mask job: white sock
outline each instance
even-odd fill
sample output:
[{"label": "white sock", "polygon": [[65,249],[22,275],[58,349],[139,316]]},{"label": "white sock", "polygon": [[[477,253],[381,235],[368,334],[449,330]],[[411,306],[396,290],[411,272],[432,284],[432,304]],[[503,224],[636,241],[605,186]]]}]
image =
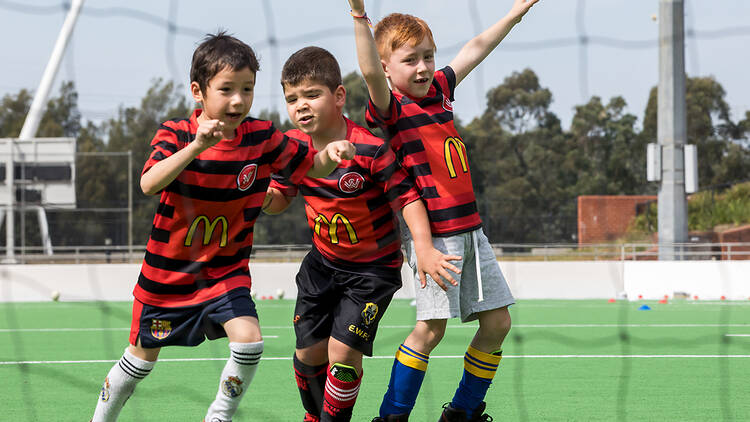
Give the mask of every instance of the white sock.
[{"label": "white sock", "polygon": [[218,391],[215,400],[210,406],[205,418],[205,422],[230,422],[244,394],[247,390],[254,376],[263,351],[263,341],[251,343],[229,343],[231,356],[222,372]]},{"label": "white sock", "polygon": [[127,348],[122,357],[111,369],[107,375],[100,392],[92,422],[111,422],[116,421],[119,414],[125,403],[133,392],[137,384],[150,373],[156,362],[151,362],[140,359],[131,354]]}]

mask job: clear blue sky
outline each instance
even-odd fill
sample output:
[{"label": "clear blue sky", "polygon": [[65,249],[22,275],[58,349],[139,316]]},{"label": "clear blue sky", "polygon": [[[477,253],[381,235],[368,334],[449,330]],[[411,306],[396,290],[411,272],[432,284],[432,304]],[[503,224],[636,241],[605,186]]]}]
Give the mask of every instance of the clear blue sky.
[{"label": "clear blue sky", "polygon": [[[338,58],[344,74],[357,69],[350,15],[346,0],[287,0],[205,1],[185,0],[133,1],[87,0],[60,70],[53,94],[57,92],[60,80],[75,80],[84,119],[97,121],[114,115],[119,106],[136,106],[154,78],[176,79],[187,87],[190,57],[202,34],[224,28],[257,49],[261,62],[252,114],[266,108],[285,112],[278,80],[281,64],[293,51],[310,44],[327,48]],[[659,0],[541,0],[489,58],[459,86],[454,106],[458,117],[468,122],[485,108],[484,93],[513,72],[529,67],[539,75],[541,84],[553,91],[553,110],[568,127],[575,107],[595,95],[605,99],[621,94],[629,105],[628,111],[641,119],[650,88],[658,82],[657,22],[651,18],[658,14]],[[750,66],[750,0],[709,1],[685,0],[686,26],[695,35],[687,38],[686,69],[689,76],[713,76],[724,86],[735,120],[750,109],[750,84],[747,77]],[[61,0],[0,1],[1,72],[0,95],[17,92],[22,88],[36,90],[65,15]],[[421,16],[431,25],[438,46],[437,65],[448,64],[463,43],[504,15],[512,0],[370,0],[366,5],[373,20],[395,11]],[[177,29],[171,37],[166,24],[170,17]],[[269,48],[269,33],[279,41],[276,49]],[[589,37],[587,48],[578,42],[581,33]]]}]

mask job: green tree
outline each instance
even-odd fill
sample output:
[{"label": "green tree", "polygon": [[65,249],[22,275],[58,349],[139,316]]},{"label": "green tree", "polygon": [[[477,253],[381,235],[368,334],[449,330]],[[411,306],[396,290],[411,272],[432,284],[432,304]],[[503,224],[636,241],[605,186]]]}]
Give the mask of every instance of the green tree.
[{"label": "green tree", "polygon": [[[735,124],[731,121],[729,105],[725,102],[725,92],[721,84],[711,77],[686,78],[687,143],[697,146],[698,153],[699,181],[701,186],[719,185],[739,181],[734,178],[737,172],[743,170],[745,163],[731,170],[723,169],[728,155],[733,153],[735,162],[743,160],[739,150],[730,146],[741,136],[745,123]],[[644,118],[643,136],[651,142],[657,142],[657,87],[651,90]],[[747,149],[746,145],[741,147]]]},{"label": "green tree", "polygon": [[485,228],[492,242],[524,242],[569,240],[574,227],[569,219],[576,214],[565,196],[564,185],[566,178],[560,165],[565,154],[565,137],[558,118],[548,109],[553,98],[551,92],[540,85],[538,78],[533,71],[527,69],[507,77],[502,84],[490,90],[487,95],[487,107],[482,116],[473,120],[468,126],[460,129],[469,153],[480,212],[483,218]]}]

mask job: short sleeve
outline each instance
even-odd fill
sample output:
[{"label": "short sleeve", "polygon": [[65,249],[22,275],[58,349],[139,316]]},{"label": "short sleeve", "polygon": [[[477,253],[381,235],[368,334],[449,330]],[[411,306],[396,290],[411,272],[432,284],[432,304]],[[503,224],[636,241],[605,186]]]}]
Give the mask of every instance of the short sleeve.
[{"label": "short sleeve", "polygon": [[279,175],[293,184],[299,184],[313,165],[314,150],[308,147],[306,143],[294,138],[290,137],[271,126],[270,131],[271,135],[266,144],[265,150],[269,152],[271,169],[272,173]]},{"label": "short sleeve", "polygon": [[401,113],[401,104],[391,91],[390,98],[390,103],[387,115],[383,116],[377,110],[371,99],[368,99],[368,103],[365,116],[368,126],[372,128],[392,125],[396,123]]},{"label": "short sleeve", "polygon": [[408,204],[420,198],[413,181],[406,171],[402,168],[396,159],[395,154],[389,146],[384,143],[378,150],[372,160],[370,171],[374,181],[382,188],[393,209],[399,210]]},{"label": "short sleeve", "polygon": [[142,171],[141,175],[145,174],[147,171],[157,163],[177,152],[181,148],[178,136],[178,129],[169,125],[170,122],[166,122],[160,126],[151,142],[151,151]]},{"label": "short sleeve", "polygon": [[269,187],[279,190],[284,196],[291,197],[295,197],[298,193],[298,185],[293,184],[283,177],[277,174],[273,174],[271,182]]},{"label": "short sleeve", "polygon": [[435,72],[435,78],[444,94],[446,94],[450,101],[455,101],[454,95],[455,91],[456,83],[456,76],[454,70],[449,66],[447,66]]}]

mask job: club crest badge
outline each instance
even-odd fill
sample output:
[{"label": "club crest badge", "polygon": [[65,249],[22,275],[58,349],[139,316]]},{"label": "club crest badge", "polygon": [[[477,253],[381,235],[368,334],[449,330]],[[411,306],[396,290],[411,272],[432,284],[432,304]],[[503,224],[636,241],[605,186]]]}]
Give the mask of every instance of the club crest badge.
[{"label": "club crest badge", "polygon": [[162,320],[152,319],[152,324],[150,330],[151,335],[155,338],[160,340],[165,338],[171,334],[172,330],[171,326],[171,322],[166,320]]},{"label": "club crest badge", "polygon": [[257,164],[249,164],[244,167],[238,175],[237,180],[237,186],[239,190],[244,191],[251,187],[255,180],[257,171]]},{"label": "club crest badge", "polygon": [[453,107],[452,103],[450,99],[444,95],[443,96],[443,100],[442,105],[444,109],[445,110],[449,112],[453,112]]},{"label": "club crest badge", "polygon": [[238,397],[242,393],[243,389],[242,384],[244,383],[237,377],[233,376],[229,376],[228,378],[222,381],[221,386],[222,391],[227,397],[234,398]]},{"label": "club crest badge", "polygon": [[367,303],[364,308],[362,312],[362,316],[364,324],[368,326],[376,319],[378,312],[378,308],[377,304],[373,303]]},{"label": "club crest badge", "polygon": [[105,377],[105,379],[101,389],[100,398],[101,402],[106,402],[109,400],[110,396],[110,385],[108,377]]},{"label": "club crest badge", "polygon": [[365,180],[363,176],[356,172],[349,172],[340,177],[338,185],[341,192],[348,193],[353,193],[363,188]]}]

